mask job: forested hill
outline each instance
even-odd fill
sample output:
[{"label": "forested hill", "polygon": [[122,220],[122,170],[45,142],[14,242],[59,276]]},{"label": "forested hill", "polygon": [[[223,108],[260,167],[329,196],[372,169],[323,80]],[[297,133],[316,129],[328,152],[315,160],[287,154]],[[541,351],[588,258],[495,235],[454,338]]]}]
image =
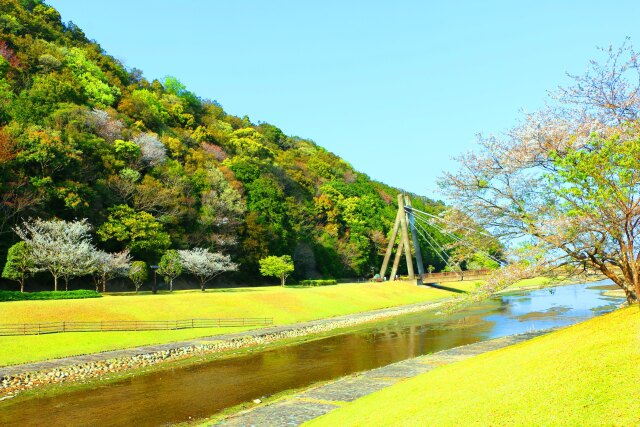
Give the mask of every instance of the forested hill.
[{"label": "forested hill", "polygon": [[[381,184],[354,170],[350,164],[307,139],[287,135],[276,126],[230,115],[215,101],[204,99],[191,92],[174,77],[149,82],[138,69],[127,69],[84,35],[83,31],[72,23],[64,24],[57,10],[37,0],[1,0],[0,13],[0,210],[0,263],[4,264],[6,249],[18,240],[11,228],[29,217],[73,219],[87,218],[93,227],[95,244],[111,252],[129,247],[133,257],[155,263],[167,248],[208,247],[231,255],[246,277],[257,276],[257,261],[264,256],[288,254],[295,258],[297,277],[363,275],[379,264],[380,252],[395,216],[397,189]],[[434,212],[442,209],[442,204],[414,197],[414,206]],[[442,268],[442,263],[425,248],[426,262]]]}]

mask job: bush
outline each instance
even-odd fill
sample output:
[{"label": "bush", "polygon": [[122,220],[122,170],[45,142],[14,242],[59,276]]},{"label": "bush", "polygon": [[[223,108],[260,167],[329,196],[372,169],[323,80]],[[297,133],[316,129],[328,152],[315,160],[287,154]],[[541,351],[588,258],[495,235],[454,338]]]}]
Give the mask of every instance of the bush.
[{"label": "bush", "polygon": [[323,286],[336,285],[337,281],[334,279],[321,279],[319,280],[303,280],[299,282],[299,285],[306,286]]},{"label": "bush", "polygon": [[0,301],[40,300],[72,299],[97,298],[103,296],[99,293],[92,290],[74,290],[72,291],[53,291],[31,292],[25,293],[17,291],[0,291]]}]

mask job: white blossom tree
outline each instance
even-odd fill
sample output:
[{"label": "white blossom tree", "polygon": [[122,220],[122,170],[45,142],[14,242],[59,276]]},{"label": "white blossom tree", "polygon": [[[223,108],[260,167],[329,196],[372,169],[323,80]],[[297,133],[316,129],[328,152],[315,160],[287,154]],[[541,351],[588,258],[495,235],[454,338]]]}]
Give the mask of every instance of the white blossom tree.
[{"label": "white blossom tree", "polygon": [[140,147],[141,151],[141,159],[147,166],[154,167],[164,162],[167,158],[165,145],[153,134],[149,133],[141,133],[132,141]]},{"label": "white blossom tree", "polygon": [[92,273],[93,269],[93,255],[96,249],[91,242],[90,232],[92,228],[86,219],[73,221],[55,220],[44,220],[36,218],[24,222],[21,226],[17,226],[14,230],[19,237],[25,241],[36,266],[49,272],[54,280],[54,290],[58,291],[58,279],[63,278],[67,284],[70,278]]},{"label": "white blossom tree", "polygon": [[121,137],[121,132],[124,125],[118,119],[112,119],[106,111],[94,108],[89,114],[91,121],[95,128],[97,134],[99,135],[107,141],[111,143],[115,140]]},{"label": "white blossom tree", "polygon": [[115,253],[108,253],[100,250],[96,250],[93,255],[93,276],[96,287],[96,291],[98,291],[101,284],[102,292],[106,292],[106,287],[107,281],[117,277],[126,277],[131,267],[131,257],[128,250]]},{"label": "white blossom tree", "polygon": [[[487,295],[501,289],[522,278],[543,274],[554,274],[565,277],[583,272],[598,272],[609,278],[624,291],[629,303],[640,302],[640,135],[640,62],[634,50],[626,44],[619,49],[605,49],[606,60],[591,62],[585,75],[573,76],[574,84],[558,91],[555,95],[556,104],[539,112],[527,115],[523,121],[503,136],[479,138],[477,149],[460,156],[460,171],[445,174],[441,183],[449,198],[474,224],[500,238],[508,246],[511,241],[510,266],[496,273],[478,293]],[[452,210],[448,223],[454,224],[452,232],[471,239],[469,222]]]},{"label": "white blossom tree", "polygon": [[205,248],[196,248],[189,250],[178,250],[182,263],[184,269],[198,278],[200,282],[202,291],[205,291],[206,283],[224,272],[237,271],[238,265],[230,260],[230,256],[214,252],[210,252]]}]

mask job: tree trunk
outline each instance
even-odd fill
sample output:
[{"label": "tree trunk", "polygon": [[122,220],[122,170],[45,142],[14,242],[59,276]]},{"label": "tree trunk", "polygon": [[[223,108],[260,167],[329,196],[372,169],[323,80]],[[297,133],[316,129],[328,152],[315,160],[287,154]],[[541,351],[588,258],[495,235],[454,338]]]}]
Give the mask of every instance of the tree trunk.
[{"label": "tree trunk", "polygon": [[54,275],[53,278],[54,276],[54,291],[58,291],[58,277]]},{"label": "tree trunk", "polygon": [[284,275],[285,274],[281,275],[281,286],[284,287],[285,285],[286,276]]},{"label": "tree trunk", "polygon": [[68,291],[68,278],[65,277],[64,279],[65,281],[65,291]]},{"label": "tree trunk", "polygon": [[173,278],[170,278],[169,283],[169,291],[172,292],[173,284]]},{"label": "tree trunk", "polygon": [[106,291],[106,277],[103,273],[102,280],[102,292],[105,293]]},{"label": "tree trunk", "polygon": [[627,301],[628,304],[631,305],[637,302],[640,304],[640,301],[633,292],[625,288],[623,288]]},{"label": "tree trunk", "polygon": [[20,281],[20,292],[23,293],[24,291],[24,279]]},{"label": "tree trunk", "polygon": [[203,293],[205,290],[205,282],[203,281],[201,281],[201,289]]}]

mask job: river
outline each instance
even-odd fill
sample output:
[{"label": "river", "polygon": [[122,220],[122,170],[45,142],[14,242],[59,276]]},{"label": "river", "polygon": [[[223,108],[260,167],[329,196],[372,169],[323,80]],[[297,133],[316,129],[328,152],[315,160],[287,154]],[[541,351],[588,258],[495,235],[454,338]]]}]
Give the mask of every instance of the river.
[{"label": "river", "polygon": [[569,325],[612,310],[624,299],[603,296],[604,289],[616,287],[605,281],[504,294],[449,316],[441,317],[431,312],[414,313],[379,322],[365,324],[338,334],[291,345],[251,352],[232,358],[223,358],[199,364],[154,372],[87,390],[72,391],[52,396],[0,402],[0,426],[160,426],[205,417],[235,405],[283,391],[386,365],[397,361],[462,345],[526,331]]}]

